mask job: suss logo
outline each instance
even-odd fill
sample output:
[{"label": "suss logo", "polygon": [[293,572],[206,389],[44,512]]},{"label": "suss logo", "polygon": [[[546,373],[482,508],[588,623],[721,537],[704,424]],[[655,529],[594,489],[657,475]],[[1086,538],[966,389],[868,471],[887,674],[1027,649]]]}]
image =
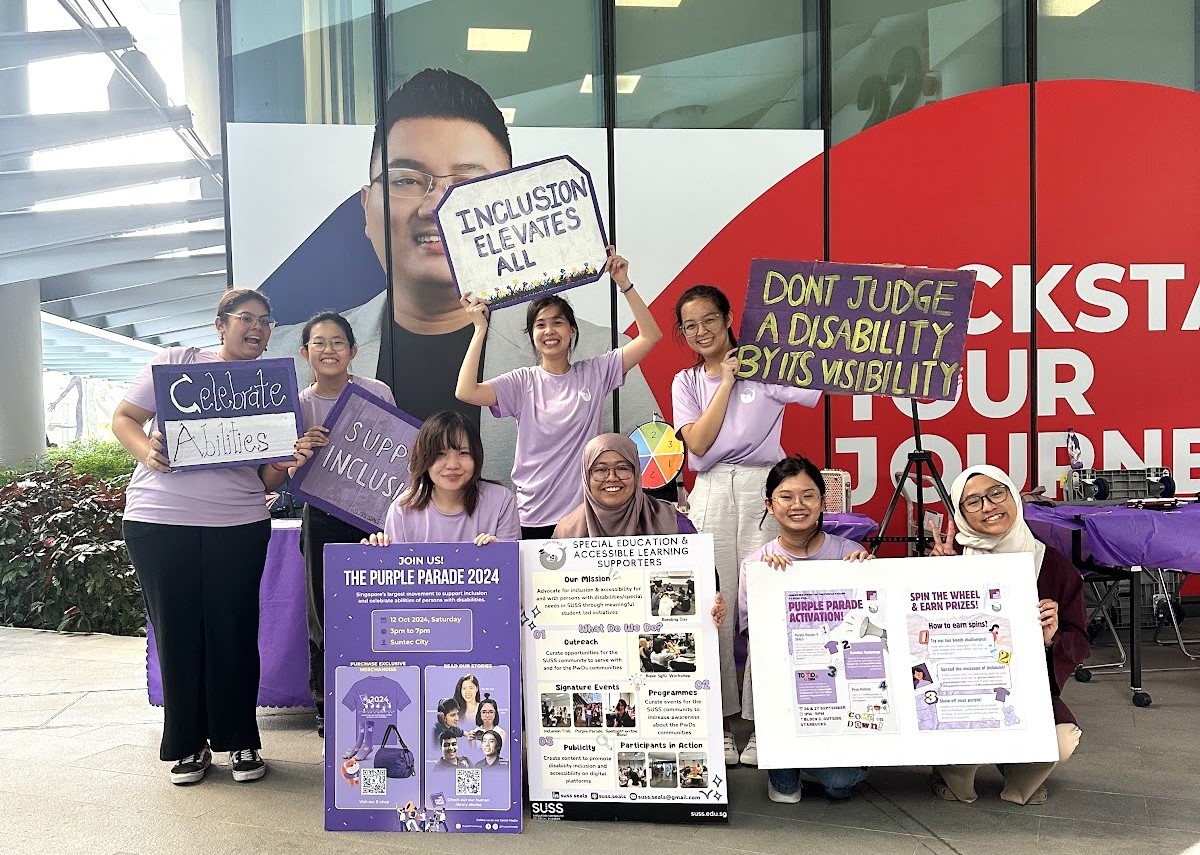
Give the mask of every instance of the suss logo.
[{"label": "suss logo", "polygon": [[531,813],[534,815],[562,815],[564,806],[559,802],[531,802]]}]

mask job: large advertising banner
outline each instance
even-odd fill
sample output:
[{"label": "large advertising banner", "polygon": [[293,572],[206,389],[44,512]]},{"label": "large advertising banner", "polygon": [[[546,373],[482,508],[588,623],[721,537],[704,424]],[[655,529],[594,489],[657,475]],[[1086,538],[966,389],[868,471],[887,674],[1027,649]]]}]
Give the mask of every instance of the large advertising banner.
[{"label": "large advertising banner", "polygon": [[522,753],[518,557],[516,543],[493,543],[481,548],[465,543],[395,545],[388,547],[330,545],[325,551],[326,704],[325,781],[325,829],[333,831],[520,832],[522,821]]},{"label": "large advertising banner", "polygon": [[530,709],[527,721],[530,800],[533,818],[598,819],[633,819],[645,821],[727,822],[728,792],[723,752],[717,631],[710,614],[716,593],[711,535],[666,535],[522,542],[524,686]]},{"label": "large advertising banner", "polygon": [[1058,757],[1046,659],[1038,616],[1035,575],[1029,554],[1012,555],[877,560],[848,569],[844,562],[806,562],[779,573],[761,562],[748,567],[748,607],[760,766],[767,768],[912,765],[1051,761]]}]

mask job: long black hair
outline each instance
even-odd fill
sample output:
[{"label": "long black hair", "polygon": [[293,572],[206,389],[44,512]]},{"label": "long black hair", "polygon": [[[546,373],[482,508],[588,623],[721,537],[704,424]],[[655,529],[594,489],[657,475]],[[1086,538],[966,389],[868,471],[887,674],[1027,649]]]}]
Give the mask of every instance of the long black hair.
[{"label": "long black hair", "polygon": [[569,352],[573,351],[579,340],[579,329],[573,309],[566,299],[557,295],[546,295],[531,302],[527,310],[525,331],[533,347],[533,334],[534,326],[541,311],[548,308],[557,308],[567,321],[572,330],[572,341],[569,346]]}]

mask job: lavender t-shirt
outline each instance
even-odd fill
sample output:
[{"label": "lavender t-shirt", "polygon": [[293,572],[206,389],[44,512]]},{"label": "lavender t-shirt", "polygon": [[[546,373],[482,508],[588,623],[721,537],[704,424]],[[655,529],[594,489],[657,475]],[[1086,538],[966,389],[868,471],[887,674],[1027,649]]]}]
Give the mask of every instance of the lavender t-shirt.
[{"label": "lavender t-shirt", "polygon": [[[315,384],[311,384],[299,392],[298,398],[304,431],[316,425],[325,425],[325,421],[337,399],[320,396],[315,392]],[[350,382],[394,406],[395,402],[390,388],[383,382],[375,379],[356,376],[351,376]]]},{"label": "lavender t-shirt", "polygon": [[488,381],[497,396],[497,404],[490,409],[496,417],[514,417],[518,424],[512,479],[516,489],[520,524],[531,527],[555,525],[583,500],[583,481],[580,475],[581,456],[586,443],[599,434],[605,398],[624,383],[623,356],[619,349],[603,355],[574,363],[564,375],[553,375],[538,367],[519,368]]},{"label": "lavender t-shirt", "polygon": [[767,555],[782,555],[794,561],[819,560],[840,560],[856,551],[863,550],[861,545],[840,536],[826,532],[824,542],[816,553],[806,557],[792,555],[783,548],[778,537],[773,539],[747,556],[740,565],[738,592],[738,631],[744,633],[748,632],[747,565],[760,561]]},{"label": "lavender t-shirt", "polygon": [[402,505],[400,498],[394,501],[387,512],[383,530],[395,543],[447,543],[472,541],[479,533],[489,533],[504,541],[519,541],[520,537],[515,498],[512,492],[500,485],[488,482],[480,482],[475,514],[469,516],[463,511],[453,514],[446,514],[437,509],[432,501],[421,511]]},{"label": "lavender t-shirt", "polygon": [[[703,455],[689,451],[688,466],[694,472],[704,472],[719,463],[760,466],[771,466],[784,457],[780,437],[784,406],[793,403],[813,408],[820,400],[820,391],[768,384],[747,380],[737,380],[731,391],[725,417],[711,447]],[[672,385],[673,422],[677,429],[696,422],[701,416],[720,386],[721,378],[708,376],[702,365],[680,371],[674,378]]]},{"label": "lavender t-shirt", "polygon": [[[125,519],[138,522],[209,527],[229,527],[269,519],[269,513],[265,503],[265,487],[256,466],[177,471],[162,473],[148,468],[139,462],[126,491]],[[193,348],[173,347],[158,354],[138,373],[124,400],[137,407],[156,413],[156,403],[151,366],[155,364],[190,364],[222,361],[218,354]]]}]

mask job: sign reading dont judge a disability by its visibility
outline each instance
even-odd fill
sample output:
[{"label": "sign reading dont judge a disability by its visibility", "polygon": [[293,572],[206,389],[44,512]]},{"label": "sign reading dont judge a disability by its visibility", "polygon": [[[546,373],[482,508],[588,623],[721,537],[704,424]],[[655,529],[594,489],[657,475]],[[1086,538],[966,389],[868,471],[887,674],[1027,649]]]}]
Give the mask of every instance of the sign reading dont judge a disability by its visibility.
[{"label": "sign reading dont judge a disability by its visibility", "polygon": [[740,377],[781,385],[817,389],[835,393],[943,400],[954,400],[961,374],[975,275],[974,271],[826,262],[757,259],[752,262],[739,338]]}]

